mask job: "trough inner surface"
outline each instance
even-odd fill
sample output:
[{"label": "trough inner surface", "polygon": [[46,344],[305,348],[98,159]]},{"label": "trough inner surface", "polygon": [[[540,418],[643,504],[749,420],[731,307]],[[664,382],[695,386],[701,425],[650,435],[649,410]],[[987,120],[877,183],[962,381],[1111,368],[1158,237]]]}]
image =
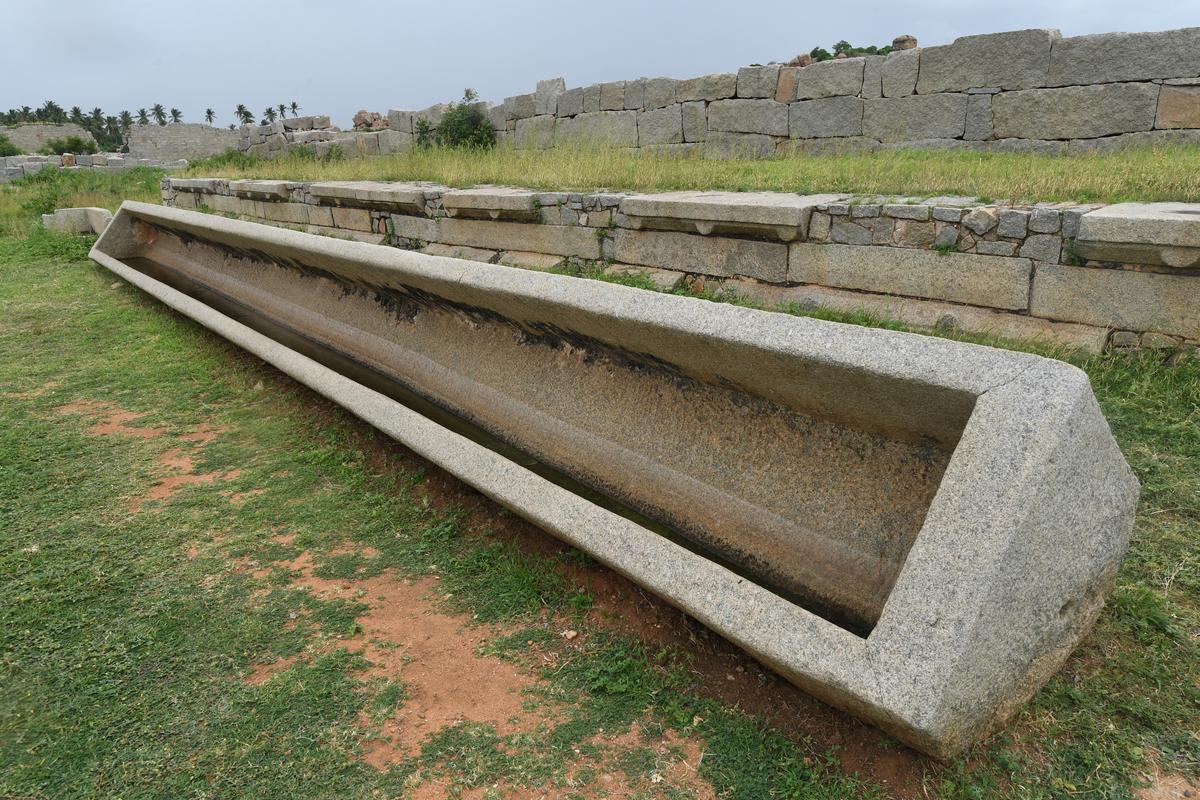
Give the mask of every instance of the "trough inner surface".
[{"label": "trough inner surface", "polygon": [[697,381],[675,366],[579,336],[544,320],[510,319],[496,309],[469,307],[402,283],[401,275],[386,286],[357,283],[324,269],[158,229],[140,234],[141,254],[124,262],[282,341],[332,366],[361,365],[411,394],[677,534],[749,578],[863,636],[873,627],[919,530],[952,452],[930,441],[911,443],[802,413],[711,381]]}]

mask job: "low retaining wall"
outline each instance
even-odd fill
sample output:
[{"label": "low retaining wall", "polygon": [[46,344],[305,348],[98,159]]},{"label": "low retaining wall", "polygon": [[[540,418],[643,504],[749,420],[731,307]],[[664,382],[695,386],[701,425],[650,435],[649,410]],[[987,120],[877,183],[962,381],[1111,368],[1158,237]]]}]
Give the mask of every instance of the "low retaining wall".
[{"label": "low retaining wall", "polygon": [[662,289],[689,287],[748,298],[767,307],[861,311],[918,327],[959,329],[1015,339],[1042,340],[1097,352],[1107,347],[1193,347],[1200,338],[1200,270],[1172,266],[1148,253],[1140,264],[1106,260],[1112,253],[1128,252],[1129,233],[1093,237],[1088,261],[1074,252],[1081,224],[1103,206],[983,204],[967,198],[881,198],[773,193],[680,192],[652,195],[541,192],[493,187],[459,190],[434,185],[357,182],[230,181],[210,178],[166,178],[163,184],[163,202],[174,207],[209,210],[300,230],[516,267],[551,269],[569,263],[602,262],[617,272],[644,272]]},{"label": "low retaining wall", "polygon": [[16,147],[26,153],[35,153],[52,140],[76,136],[95,145],[95,140],[91,133],[75,123],[54,124],[50,123],[31,123],[0,128],[0,135],[4,136]]},{"label": "low retaining wall", "polygon": [[170,161],[181,159],[194,160],[218,154],[238,146],[240,135],[238,131],[195,123],[172,123],[165,125],[132,125],[126,138],[130,157]]},{"label": "low retaining wall", "polygon": [[114,153],[100,153],[92,155],[35,156],[31,155],[0,157],[0,184],[21,178],[45,169],[124,169],[140,166],[161,168],[170,170],[187,168],[188,162],[182,159],[168,161],[146,158],[136,158],[126,154]]}]

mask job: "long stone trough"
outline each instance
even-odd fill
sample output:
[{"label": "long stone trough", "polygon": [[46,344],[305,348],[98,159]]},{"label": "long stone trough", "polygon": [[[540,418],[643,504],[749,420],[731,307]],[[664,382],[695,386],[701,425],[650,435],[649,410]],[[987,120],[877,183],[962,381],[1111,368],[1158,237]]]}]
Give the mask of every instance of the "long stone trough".
[{"label": "long stone trough", "polygon": [[1052,674],[1094,622],[1127,545],[1138,490],[1081,371],[1055,360],[932,338],[795,317],[581,279],[416,253],[128,201],[93,248],[91,257],[119,276],[292,376],[512,510],[662,597],[749,651],[802,688],[937,757],[950,757],[999,724]]}]

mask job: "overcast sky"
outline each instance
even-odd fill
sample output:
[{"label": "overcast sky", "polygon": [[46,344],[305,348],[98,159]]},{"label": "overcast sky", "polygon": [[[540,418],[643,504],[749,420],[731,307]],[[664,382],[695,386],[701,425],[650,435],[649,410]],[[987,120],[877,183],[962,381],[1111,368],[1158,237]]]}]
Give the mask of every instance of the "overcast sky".
[{"label": "overcast sky", "polygon": [[888,44],[898,33],[914,34],[922,46],[945,43],[960,35],[1035,27],[1058,27],[1064,35],[1200,26],[1200,0],[1061,0],[1034,2],[973,2],[969,0],[859,0],[821,3],[802,0],[600,0],[541,2],[461,0],[412,2],[341,0],[202,0],[194,3],[171,0],[57,0],[0,0],[0,109],[37,105],[52,98],[65,108],[101,106],[108,113],[160,103],[182,109],[185,121],[200,121],[207,107],[216,110],[218,124],[228,124],[238,102],[260,115],[266,106],[297,101],[306,113],[326,113],[345,128],[357,109],[419,108],[458,97],[468,85],[489,101],[532,90],[538,79],[563,75],[569,87],[642,76],[688,77],[734,70],[742,64],[782,60],[844,38],[857,45]]}]

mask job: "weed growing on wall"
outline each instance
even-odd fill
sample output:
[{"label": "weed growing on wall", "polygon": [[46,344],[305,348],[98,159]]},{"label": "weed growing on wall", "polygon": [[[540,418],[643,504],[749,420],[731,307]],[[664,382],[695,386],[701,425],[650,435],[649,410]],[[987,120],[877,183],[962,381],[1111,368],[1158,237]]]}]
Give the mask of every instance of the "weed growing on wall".
[{"label": "weed growing on wall", "polygon": [[0,133],[0,157],[19,155],[21,151],[4,135]]}]

